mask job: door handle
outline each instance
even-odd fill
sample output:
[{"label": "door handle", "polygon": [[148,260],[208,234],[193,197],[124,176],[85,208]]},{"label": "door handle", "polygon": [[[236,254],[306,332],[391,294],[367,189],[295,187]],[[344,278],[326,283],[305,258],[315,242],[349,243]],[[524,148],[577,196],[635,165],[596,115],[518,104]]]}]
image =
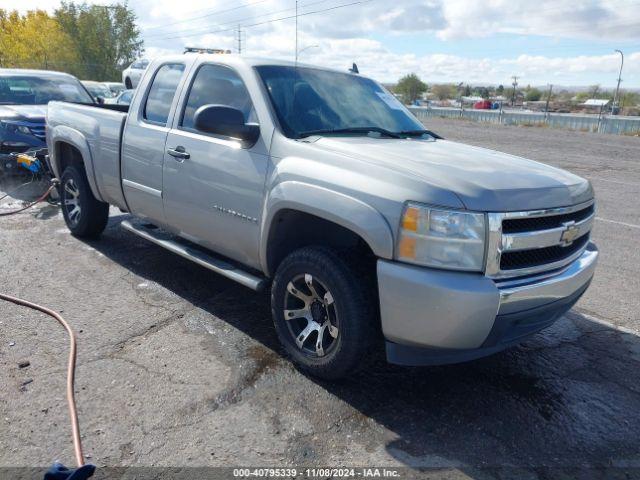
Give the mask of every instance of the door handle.
[{"label": "door handle", "polygon": [[167,149],[167,153],[174,158],[179,161],[182,161],[190,158],[190,154],[189,153],[185,151],[184,147],[180,146],[178,146],[174,149]]}]

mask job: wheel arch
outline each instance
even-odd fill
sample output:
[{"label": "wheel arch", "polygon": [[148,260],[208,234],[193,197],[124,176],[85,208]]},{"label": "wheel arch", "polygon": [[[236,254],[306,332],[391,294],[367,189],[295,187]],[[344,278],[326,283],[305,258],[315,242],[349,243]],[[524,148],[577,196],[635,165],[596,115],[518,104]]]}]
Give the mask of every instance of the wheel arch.
[{"label": "wheel arch", "polygon": [[268,276],[272,276],[281,260],[292,250],[313,244],[332,246],[357,246],[376,257],[391,259],[393,255],[393,237],[391,229],[385,218],[371,206],[355,198],[321,187],[300,182],[282,182],[271,191],[265,205],[266,211],[263,217],[260,251],[262,268]]},{"label": "wheel arch", "polygon": [[76,130],[65,126],[57,126],[52,133],[52,138],[54,138],[51,160],[52,167],[56,176],[60,178],[66,167],[73,164],[79,164],[84,167],[91,190],[97,200],[104,201],[96,182],[91,151],[88,143],[82,134]]}]

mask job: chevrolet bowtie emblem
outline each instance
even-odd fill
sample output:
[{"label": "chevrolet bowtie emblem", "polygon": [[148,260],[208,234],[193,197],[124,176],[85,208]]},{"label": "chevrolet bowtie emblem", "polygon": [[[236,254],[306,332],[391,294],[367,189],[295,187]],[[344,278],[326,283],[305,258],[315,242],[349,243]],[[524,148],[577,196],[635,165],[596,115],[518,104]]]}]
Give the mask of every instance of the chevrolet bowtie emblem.
[{"label": "chevrolet bowtie emblem", "polygon": [[575,224],[575,222],[568,222],[563,224],[565,228],[560,237],[560,241],[563,246],[567,246],[573,243],[579,234],[579,228]]}]

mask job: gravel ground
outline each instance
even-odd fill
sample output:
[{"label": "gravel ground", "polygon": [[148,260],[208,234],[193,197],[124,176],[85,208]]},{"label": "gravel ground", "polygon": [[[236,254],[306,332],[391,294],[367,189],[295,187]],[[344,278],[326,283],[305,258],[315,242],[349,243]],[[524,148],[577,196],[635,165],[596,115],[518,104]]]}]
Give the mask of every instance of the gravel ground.
[{"label": "gravel ground", "polygon": [[[114,467],[173,466],[390,466],[432,469],[431,476],[451,478],[631,478],[640,476],[640,350],[639,247],[640,139],[534,128],[503,127],[459,121],[432,120],[428,126],[448,138],[519,154],[566,168],[593,180],[600,200],[595,235],[603,254],[594,285],[571,313],[518,348],[469,364],[432,368],[398,368],[380,362],[351,380],[331,385],[300,374],[283,358],[271,323],[267,299],[130,234],[117,225],[127,216],[113,210],[109,226],[100,241],[84,242],[70,236],[56,207],[44,205],[14,217],[0,219],[0,291],[36,301],[62,312],[78,333],[80,346],[76,388],[85,450],[93,464]],[[46,317],[2,302],[0,306],[0,443],[0,467],[48,465],[55,459],[74,463],[63,391],[67,341],[59,327]],[[35,192],[23,192],[11,202],[15,207]],[[11,188],[7,179],[0,179],[0,191]]]}]

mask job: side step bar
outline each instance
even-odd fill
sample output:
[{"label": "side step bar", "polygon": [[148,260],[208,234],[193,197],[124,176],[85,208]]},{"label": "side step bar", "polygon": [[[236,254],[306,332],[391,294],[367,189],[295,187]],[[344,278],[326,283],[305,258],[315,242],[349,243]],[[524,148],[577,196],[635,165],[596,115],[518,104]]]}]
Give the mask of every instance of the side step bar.
[{"label": "side step bar", "polygon": [[225,261],[203,251],[186,245],[180,241],[179,237],[173,237],[166,232],[158,228],[149,228],[138,224],[134,225],[129,220],[125,220],[120,223],[123,228],[170,251],[194,262],[214,272],[226,277],[254,290],[259,291],[263,290],[266,286],[267,280],[247,272]]}]

